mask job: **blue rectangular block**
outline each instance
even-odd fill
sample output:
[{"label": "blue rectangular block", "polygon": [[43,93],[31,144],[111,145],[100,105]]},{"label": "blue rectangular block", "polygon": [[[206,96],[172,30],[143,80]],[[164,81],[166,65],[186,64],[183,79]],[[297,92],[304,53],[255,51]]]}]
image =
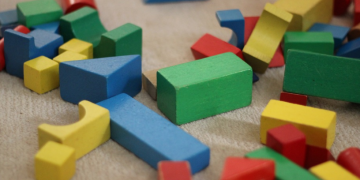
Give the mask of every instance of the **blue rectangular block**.
[{"label": "blue rectangular block", "polygon": [[110,112],[111,124],[110,122],[111,134],[111,138],[122,146],[130,151],[154,168],[157,169],[157,163],[162,160],[181,161],[189,161],[191,168],[193,174],[205,168],[209,165],[210,157],[210,149],[199,141],[166,119],[151,110],[136,100],[125,94],[121,94],[98,103],[102,107],[107,108]]},{"label": "blue rectangular block", "polygon": [[339,48],[336,54],[338,56],[352,58],[360,58],[360,38],[357,38],[357,39],[350,41],[343,45]]},{"label": "blue rectangular block", "polygon": [[331,32],[334,38],[334,48],[336,49],[340,47],[344,41],[350,29],[349,27],[340,26],[327,24],[320,23],[316,23],[307,31],[312,32]]},{"label": "blue rectangular block", "polygon": [[0,12],[0,26],[12,24],[14,24],[18,23],[17,10],[15,9],[13,10],[11,10]]}]

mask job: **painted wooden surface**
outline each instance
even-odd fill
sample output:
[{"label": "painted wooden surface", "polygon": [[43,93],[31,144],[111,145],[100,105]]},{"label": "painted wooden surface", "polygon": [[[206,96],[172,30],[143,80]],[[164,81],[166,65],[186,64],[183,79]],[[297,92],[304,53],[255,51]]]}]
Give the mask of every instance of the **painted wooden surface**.
[{"label": "painted wooden surface", "polygon": [[333,161],[329,161],[311,168],[310,171],[318,177],[324,180],[338,180],[342,179],[351,180],[360,180],[357,177]]}]

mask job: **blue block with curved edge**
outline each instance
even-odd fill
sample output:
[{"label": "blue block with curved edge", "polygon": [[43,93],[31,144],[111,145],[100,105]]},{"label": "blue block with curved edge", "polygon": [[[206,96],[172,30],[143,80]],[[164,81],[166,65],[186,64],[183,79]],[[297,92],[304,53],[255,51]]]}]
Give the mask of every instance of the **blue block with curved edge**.
[{"label": "blue block with curved edge", "polygon": [[125,93],[131,96],[137,95],[141,90],[142,85],[141,82],[141,55],[129,55],[127,56],[119,56],[86,60],[62,62],[59,67],[60,87],[60,93],[63,100],[76,104],[83,100],[87,100],[96,103],[112,97],[121,93]]},{"label": "blue block with curved edge", "polygon": [[59,34],[60,22],[58,21],[53,22],[44,24],[38,25],[31,27],[32,30],[36,29],[40,29],[46,31],[57,34]]},{"label": "blue block with curved edge", "polygon": [[334,48],[337,49],[341,46],[345,39],[350,29],[349,27],[340,26],[327,24],[320,23],[316,23],[307,31],[312,32],[331,32],[334,38]]},{"label": "blue block with curved edge", "polygon": [[341,46],[338,50],[336,54],[338,56],[353,58],[360,58],[360,38],[357,38],[357,39],[350,41],[347,43]]},{"label": "blue block with curved edge", "polygon": [[226,27],[232,30],[233,32],[232,36],[229,42],[231,44],[241,49],[243,49],[244,45],[244,39],[245,25],[245,21],[243,16],[239,9],[232,9],[230,10],[226,10],[218,11],[216,12],[216,16],[221,26],[222,27]]},{"label": "blue block with curved edge", "polygon": [[23,66],[24,62],[35,58],[41,56],[45,56],[51,59],[58,55],[58,48],[63,44],[63,40],[62,36],[56,34],[41,30],[35,30],[27,34],[20,33],[15,31],[11,29],[7,29],[4,34],[5,41],[4,42],[4,49],[6,65],[6,71],[10,74],[18,77],[23,79]]},{"label": "blue block with curved edge", "polygon": [[198,140],[164,118],[148,108],[136,100],[125,94],[121,94],[98,103],[98,105],[108,109],[110,112],[110,118],[111,138],[118,143],[157,170],[157,163],[164,160],[177,161],[188,161],[191,167],[191,170],[193,174],[198,172],[205,168],[209,165],[210,157],[210,149]]}]

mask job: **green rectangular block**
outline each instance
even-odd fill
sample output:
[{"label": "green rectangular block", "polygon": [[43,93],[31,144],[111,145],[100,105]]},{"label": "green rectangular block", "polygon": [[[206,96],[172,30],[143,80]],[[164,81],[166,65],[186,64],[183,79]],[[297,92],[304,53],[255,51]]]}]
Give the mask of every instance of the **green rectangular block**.
[{"label": "green rectangular block", "polygon": [[320,97],[358,103],[360,103],[360,96],[359,92],[360,88],[360,83],[359,79],[360,75],[360,59],[354,59],[308,52],[296,50],[289,50],[288,54],[288,58],[285,70],[283,89],[284,91],[294,93]]},{"label": "green rectangular block", "polygon": [[310,172],[306,170],[299,166],[280,154],[273,150],[267,147],[263,147],[265,148],[262,148],[246,154],[245,157],[249,158],[266,159],[270,159],[275,161],[276,173],[275,175],[277,180],[321,180],[315,176]]},{"label": "green rectangular block", "polygon": [[253,73],[251,67],[233,53],[222,54],[178,65],[162,69],[157,72],[157,100],[158,108],[174,123],[178,125],[190,122],[229,111],[250,105],[252,98],[252,79]]},{"label": "green rectangular block", "polygon": [[284,36],[284,53],[285,61],[287,58],[287,53],[289,49],[294,49],[307,51],[325,54],[333,55],[334,53],[334,41],[332,33],[328,32],[287,32]]}]

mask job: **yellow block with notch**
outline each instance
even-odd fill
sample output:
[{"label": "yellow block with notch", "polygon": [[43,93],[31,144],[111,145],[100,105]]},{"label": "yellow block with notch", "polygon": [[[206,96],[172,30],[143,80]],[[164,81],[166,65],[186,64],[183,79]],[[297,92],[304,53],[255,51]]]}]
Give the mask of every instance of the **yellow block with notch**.
[{"label": "yellow block with notch", "polygon": [[332,161],[328,161],[326,162],[321,164],[310,168],[310,172],[311,172],[319,178],[323,180],[360,180],[360,179],[351,173],[341,166],[336,163]]},{"label": "yellow block with notch", "polygon": [[88,101],[84,100],[79,103],[79,110],[80,120],[74,124],[62,126],[57,126],[46,124],[41,124],[38,128],[39,147],[41,148],[43,146],[49,141],[54,141],[74,148],[76,152],[76,158],[78,159],[91,151],[105,142],[110,139],[110,115],[108,110],[102,107]]},{"label": "yellow block with notch", "polygon": [[277,49],[291,21],[293,16],[289,13],[284,10],[273,5],[269,3],[267,3],[253,31],[248,41],[243,50],[244,58],[247,63],[254,69],[252,70],[259,73],[263,73],[265,72]]},{"label": "yellow block with notch", "polygon": [[65,51],[67,52],[64,52],[55,57],[53,60],[59,63],[69,61],[82,60],[89,59],[85,55],[70,51]]},{"label": "yellow block with notch", "polygon": [[306,140],[308,145],[324,148],[330,149],[333,143],[335,138],[336,120],[336,113],[332,111],[325,110],[294,104],[276,100],[270,100],[270,101],[264,110],[261,115],[260,129],[261,143],[266,144],[267,136],[267,131],[273,128],[287,124],[291,124],[295,126],[300,130],[306,135]]},{"label": "yellow block with notch", "polygon": [[87,58],[85,59],[92,59],[93,57],[93,46],[92,44],[85,41],[84,41],[74,38],[65,43],[59,47],[59,54],[63,53],[67,51],[71,51],[77,53],[85,55]]},{"label": "yellow block with notch", "polygon": [[24,86],[40,94],[42,94],[51,90],[55,89],[59,87],[59,64],[56,62],[44,56],[40,56],[40,57],[30,60],[24,63]]},{"label": "yellow block with notch", "polygon": [[70,180],[75,173],[76,169],[76,161],[75,152],[74,148],[51,141],[49,141],[39,150],[35,156],[35,175],[37,180]]}]

